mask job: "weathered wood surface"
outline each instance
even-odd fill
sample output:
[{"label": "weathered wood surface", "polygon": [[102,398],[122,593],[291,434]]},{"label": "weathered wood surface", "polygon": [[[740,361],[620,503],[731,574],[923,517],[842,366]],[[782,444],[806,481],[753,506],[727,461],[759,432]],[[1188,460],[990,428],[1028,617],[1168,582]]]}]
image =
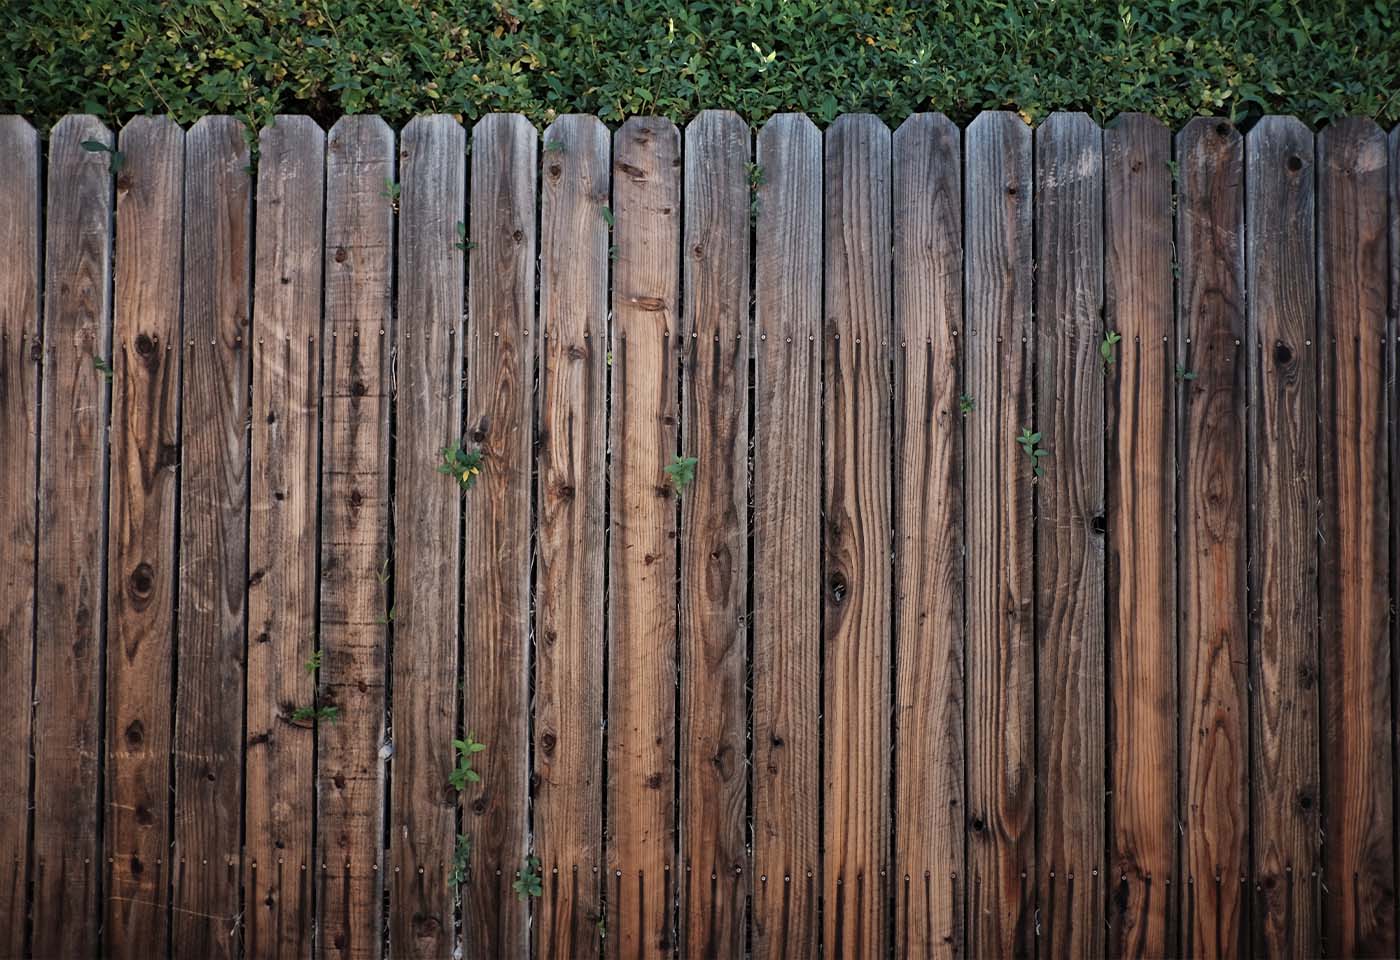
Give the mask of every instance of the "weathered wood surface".
[{"label": "weathered wood surface", "polygon": [[962,952],[965,897],[964,761],[964,647],[962,438],[965,414],[960,403],[963,324],[961,146],[959,129],[941,114],[918,114],[905,121],[893,135],[893,255],[895,364],[894,369],[894,609],[895,643],[894,950],[899,957],[950,957]]},{"label": "weathered wood surface", "polygon": [[165,950],[169,885],[171,711],[178,555],[176,545],[180,378],[180,298],[184,171],[184,132],[169,119],[135,118],[122,130],[117,144],[126,161],[117,178],[110,461],[107,554],[109,584],[106,680],[106,801],[104,842],[107,852],[105,953],[114,957],[146,958]]},{"label": "weathered wood surface", "polygon": [[1163,124],[1141,113],[1121,116],[1104,130],[1105,227],[1104,246],[1105,324],[1122,338],[1108,376],[1105,503],[1108,546],[1106,561],[1109,709],[1109,817],[1110,829],[1108,951],[1113,956],[1151,957],[1175,955],[1179,877],[1177,869],[1176,634],[1176,397],[1182,381],[1175,364],[1173,278],[1171,133]]},{"label": "weathered wood surface", "polygon": [[610,134],[596,117],[573,115],[559,118],[545,131],[541,183],[539,340],[536,344],[538,360],[537,534],[534,835],[545,887],[534,913],[539,957],[568,960],[598,946],[602,900],[603,760],[604,582],[607,521],[605,480],[607,427],[609,229],[599,209],[610,204]]},{"label": "weathered wood surface", "polygon": [[175,798],[171,940],[173,955],[230,959],[238,955],[242,867],[244,669],[248,542],[248,511],[252,186],[243,125],[232,117],[207,117],[192,126],[186,136],[180,471],[180,570],[177,619],[179,676],[173,729]]},{"label": "weathered wood surface", "polygon": [[347,117],[329,131],[326,148],[325,309],[321,342],[322,390],[319,620],[316,653],[304,669],[317,680],[316,704],[336,714],[318,723],[316,784],[318,949],[320,956],[371,960],[380,954],[383,877],[382,859],[386,765],[379,752],[384,739],[386,660],[392,602],[389,591],[390,421],[394,220],[395,148],[393,131],[378,117]]},{"label": "weathered wood surface", "polygon": [[820,705],[821,577],[820,554],[821,467],[820,390],[822,362],[821,312],[822,134],[804,114],[784,114],[769,120],[758,134],[756,152],[762,183],[756,188],[753,440],[753,762],[753,953],[770,958],[813,955],[819,947],[818,900],[820,893]]},{"label": "weathered wood surface", "polygon": [[1246,580],[1246,393],[1243,140],[1233,126],[1221,120],[1200,117],[1177,134],[1176,153],[1179,168],[1176,254],[1179,260],[1177,356],[1184,370],[1179,422],[1180,498],[1178,508],[1181,797],[1183,897],[1182,952],[1195,956],[1237,956],[1249,950],[1249,931],[1246,895],[1249,754],[1248,743]]},{"label": "weathered wood surface", "polygon": [[1255,954],[1269,956],[1311,956],[1319,954],[1316,875],[1319,866],[1318,587],[1317,390],[1314,151],[1313,134],[1297,119],[1273,117],[1260,120],[1245,137],[1248,319],[1249,407],[1251,738],[1252,921]]},{"label": "weathered wood surface", "polygon": [[1035,776],[1034,626],[1032,494],[1034,477],[1029,459],[1018,447],[1015,438],[1032,425],[1032,168],[1030,127],[1012,113],[984,113],[965,130],[964,213],[964,391],[973,405],[964,427],[966,661],[967,665],[966,752],[968,873],[967,944],[971,955],[1024,956],[1034,954]]}]

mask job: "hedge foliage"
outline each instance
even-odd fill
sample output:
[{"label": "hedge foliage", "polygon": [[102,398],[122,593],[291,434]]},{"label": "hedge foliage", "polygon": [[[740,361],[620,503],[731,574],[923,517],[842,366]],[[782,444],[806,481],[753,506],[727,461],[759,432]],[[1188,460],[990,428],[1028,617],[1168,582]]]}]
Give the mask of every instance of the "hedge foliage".
[{"label": "hedge foliage", "polygon": [[701,107],[731,107],[754,122],[778,111],[802,110],[823,122],[844,111],[870,110],[894,123],[918,110],[941,110],[960,122],[982,108],[1015,108],[1032,120],[1056,109],[1083,109],[1102,121],[1121,111],[1147,111],[1175,125],[1198,113],[1243,117],[1264,112],[1292,113],[1314,124],[1345,114],[1369,114],[1387,125],[1400,118],[1400,0],[1248,0],[1149,0],[1118,5],[1074,0],[489,0],[0,0],[0,112],[19,112],[46,126],[68,111],[94,112],[117,124],[137,113],[169,113],[183,123],[207,113],[233,113],[261,123],[277,112],[308,113],[324,121],[344,113],[376,112],[395,124],[424,111],[454,113],[468,121],[490,110],[520,111],[542,124],[563,112],[594,112],[610,122],[636,113],[658,113],[682,122]]}]

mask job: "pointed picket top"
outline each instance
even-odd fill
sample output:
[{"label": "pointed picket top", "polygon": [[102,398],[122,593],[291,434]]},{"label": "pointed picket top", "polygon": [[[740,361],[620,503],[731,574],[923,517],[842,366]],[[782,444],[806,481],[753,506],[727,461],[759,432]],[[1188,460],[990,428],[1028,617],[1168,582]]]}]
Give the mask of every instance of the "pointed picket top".
[{"label": "pointed picket top", "polygon": [[606,140],[612,135],[607,126],[595,114],[571,113],[558,116],[546,126],[542,138],[546,144],[557,143],[565,143],[569,141],[584,142],[596,139]]},{"label": "pointed picket top", "polygon": [[788,112],[773,115],[767,119],[759,130],[758,137],[760,142],[777,138],[797,140],[805,140],[811,137],[820,137],[821,131],[806,113]]},{"label": "pointed picket top", "polygon": [[961,130],[942,112],[911,113],[894,131],[893,136],[896,145],[909,138],[923,137],[931,142],[958,141],[961,137]]},{"label": "pointed picket top", "polygon": [[1364,117],[1347,117],[1328,125],[1319,134],[1317,140],[1319,159],[1325,153],[1328,161],[1344,175],[1351,177],[1370,173],[1386,167],[1388,162],[1389,141],[1385,132],[1374,120]]},{"label": "pointed picket top", "polygon": [[1153,131],[1161,131],[1170,134],[1170,127],[1152,114],[1136,111],[1130,111],[1117,114],[1103,125],[1105,131],[1129,128],[1134,130]]},{"label": "pointed picket top", "polygon": [[392,143],[394,133],[392,129],[379,115],[367,114],[341,116],[332,126],[327,133],[328,141],[328,149],[336,149],[337,144],[349,140],[354,140],[364,143],[369,143],[376,139],[387,139]]},{"label": "pointed picket top", "polygon": [[698,137],[707,135],[714,136],[718,135],[745,136],[750,126],[735,111],[724,109],[707,109],[699,112],[685,125],[687,143]]},{"label": "pointed picket top", "polygon": [[141,137],[172,136],[171,131],[178,131],[183,134],[183,127],[167,115],[154,115],[144,114],[131,117],[121,128],[119,136],[123,138],[128,136]]},{"label": "pointed picket top", "polygon": [[856,135],[889,137],[891,132],[888,126],[881,117],[872,113],[848,113],[838,116],[826,129],[825,134],[828,139],[834,137]]},{"label": "pointed picket top", "polygon": [[[52,128],[49,135],[49,163],[65,144],[70,144],[82,150],[85,155],[82,162],[112,170],[116,151],[116,138],[112,131],[96,116],[89,114],[68,114],[61,118]],[[104,149],[96,148],[95,144],[101,144]]]},{"label": "pointed picket top", "polygon": [[1194,118],[1177,131],[1175,138],[1177,155],[1181,156],[1189,145],[1196,144],[1202,145],[1217,144],[1228,149],[1243,140],[1242,135],[1236,126],[1226,118],[1204,116]]},{"label": "pointed picket top", "polygon": [[450,130],[454,128],[461,130],[465,133],[465,129],[460,121],[454,115],[439,113],[433,114],[422,114],[412,117],[400,132],[401,138],[407,138],[410,134],[423,135],[430,131]]}]

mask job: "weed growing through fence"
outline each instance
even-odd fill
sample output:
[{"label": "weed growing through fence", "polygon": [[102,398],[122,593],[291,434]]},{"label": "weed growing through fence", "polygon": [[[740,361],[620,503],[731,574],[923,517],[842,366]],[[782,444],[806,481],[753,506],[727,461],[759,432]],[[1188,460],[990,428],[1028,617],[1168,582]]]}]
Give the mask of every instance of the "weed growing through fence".
[{"label": "weed growing through fence", "polygon": [[465,883],[471,850],[470,837],[458,834],[456,839],[451,868],[448,880],[450,887],[455,891]]},{"label": "weed growing through fence", "polygon": [[1183,382],[1197,379],[1197,372],[1188,369],[1179,363],[1176,367],[1176,379]]},{"label": "weed growing through fence", "polygon": [[395,212],[399,212],[399,203],[401,192],[401,185],[395,182],[391,179],[385,179],[385,189],[381,192],[381,196],[389,200],[392,208]]},{"label": "weed growing through fence", "polygon": [[600,207],[601,215],[609,227],[612,228],[615,226],[615,217],[609,206],[604,205]]},{"label": "weed growing through fence", "polygon": [[547,141],[544,148],[546,152],[554,152],[563,153],[567,150],[564,142],[559,140]]},{"label": "weed growing through fence", "polygon": [[113,375],[113,370],[111,362],[95,354],[93,358],[94,363],[94,367],[102,378],[107,382],[111,382]]},{"label": "weed growing through fence", "polygon": [[458,443],[441,449],[440,454],[442,461],[437,468],[437,472],[454,477],[463,491],[469,490],[480,476],[485,457],[484,452],[479,448],[467,450]]},{"label": "weed growing through fence", "polygon": [[307,706],[299,707],[293,713],[291,718],[294,722],[303,723],[314,721],[334,722],[339,720],[340,716],[339,708],[332,705],[319,706],[321,707]]},{"label": "weed growing through fence", "polygon": [[457,755],[457,764],[449,775],[449,782],[458,793],[465,790],[467,783],[480,783],[480,775],[471,767],[473,755],[486,750],[485,745],[476,741],[473,734],[468,733],[465,740],[453,740],[453,748]]},{"label": "weed growing through fence", "polygon": [[103,152],[109,154],[109,173],[118,174],[124,167],[126,158],[124,153],[100,141],[94,140],[86,140],[81,142],[81,147],[87,152]]},{"label": "weed growing through fence", "polygon": [[1034,476],[1039,477],[1043,476],[1045,471],[1039,461],[1043,458],[1049,456],[1049,451],[1041,448],[1039,444],[1041,437],[1041,432],[1032,432],[1030,428],[1023,428],[1021,435],[1016,439],[1032,463]]},{"label": "weed growing through fence", "polygon": [[759,212],[759,201],[758,190],[766,183],[766,175],[763,167],[756,163],[749,163],[748,168],[748,176],[751,195],[751,221],[756,222]]},{"label": "weed growing through fence", "polygon": [[964,417],[975,409],[975,400],[969,393],[963,393],[958,398],[959,410]]},{"label": "weed growing through fence", "polygon": [[465,251],[475,249],[477,245],[474,241],[470,241],[467,236],[467,227],[465,222],[458,220],[455,225],[455,229],[458,239],[454,244],[454,249]]},{"label": "weed growing through fence", "polygon": [[1100,352],[1106,373],[1115,361],[1116,357],[1114,348],[1122,339],[1121,335],[1113,330],[1108,330],[1105,335],[1100,345]]},{"label": "weed growing through fence", "polygon": [[540,864],[538,857],[532,855],[527,857],[522,870],[518,872],[513,884],[517,897],[522,901],[532,897],[537,898],[541,896],[543,891],[542,882],[542,877],[539,872]]},{"label": "weed growing through fence", "polygon": [[664,470],[678,495],[683,493],[686,487],[693,481],[698,459],[694,457],[686,457],[676,456],[670,465],[666,466]]},{"label": "weed growing through fence", "polygon": [[317,649],[304,664],[304,669],[307,674],[314,674],[317,670],[321,668],[323,660],[323,650]]}]

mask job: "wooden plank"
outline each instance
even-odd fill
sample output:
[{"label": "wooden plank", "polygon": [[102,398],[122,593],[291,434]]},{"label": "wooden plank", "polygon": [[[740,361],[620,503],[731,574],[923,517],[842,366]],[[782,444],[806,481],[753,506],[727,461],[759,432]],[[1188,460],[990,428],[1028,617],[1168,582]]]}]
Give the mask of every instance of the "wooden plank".
[{"label": "wooden plank", "polygon": [[681,181],[681,145],[678,131],[668,120],[632,117],[614,134],[613,237],[613,317],[610,413],[609,663],[607,827],[608,903],[606,954],[618,957],[660,956],[675,947],[675,743],[677,511],[665,470],[678,452],[677,360]]},{"label": "wooden plank", "polygon": [[894,326],[899,343],[894,372],[895,461],[894,492],[896,701],[895,706],[895,954],[902,957],[950,957],[962,953],[965,863],[963,734],[964,674],[962,423],[960,372],[963,298],[961,132],[942,114],[915,114],[893,136]]},{"label": "wooden plank", "polygon": [[1330,125],[1317,137],[1319,340],[1321,351],[1319,442],[1322,551],[1318,591],[1321,629],[1323,734],[1321,771],[1324,845],[1324,951],[1335,956],[1390,956],[1396,953],[1394,828],[1390,668],[1388,451],[1386,447],[1385,350],[1388,269],[1388,144],[1384,133],[1370,120],[1352,119]]},{"label": "wooden plank", "polygon": [[117,178],[112,407],[108,552],[108,621],[106,686],[105,846],[107,851],[104,933],[110,957],[146,958],[165,951],[169,900],[171,710],[177,573],[176,537],[179,419],[182,245],[184,132],[169,118],[139,117],[122,129],[118,145],[126,160]]},{"label": "wooden plank", "polygon": [[753,956],[775,958],[816,955],[819,943],[820,845],[820,474],[822,148],[821,133],[804,114],[782,114],[769,119],[757,137],[757,158],[761,176],[755,232],[755,362],[753,462],[753,873],[757,880],[753,898]]},{"label": "wooden plank", "polygon": [[308,117],[282,116],[261,131],[258,169],[254,288],[252,386],[247,681],[245,925],[248,954],[264,957],[304,956],[311,949],[314,773],[313,746],[315,721],[297,712],[315,708],[313,679],[304,668],[315,647],[317,588],[318,444],[325,133]]},{"label": "wooden plank", "polygon": [[887,950],[890,788],[891,533],[892,331],[891,274],[891,137],[888,128],[873,114],[853,114],[840,117],[826,131],[824,397],[825,458],[824,737],[827,745],[840,744],[841,761],[830,758],[824,767],[825,949],[834,955],[879,956]]},{"label": "wooden plank", "polygon": [[1178,297],[1177,360],[1194,378],[1183,379],[1180,418],[1179,584],[1180,730],[1182,785],[1183,952],[1192,956],[1232,956],[1248,952],[1248,918],[1243,902],[1247,866],[1248,756],[1245,666],[1247,662],[1245,445],[1246,361],[1244,350],[1243,148],[1239,132],[1224,120],[1198,117],[1176,135],[1179,176],[1176,250],[1180,266]]},{"label": "wooden plank", "polygon": [[465,222],[466,143],[463,128],[447,115],[413,119],[401,132],[398,256],[398,323],[395,329],[395,455],[393,580],[409,588],[396,590],[392,673],[393,747],[390,808],[390,948],[393,955],[435,960],[452,954],[454,888],[449,885],[455,843],[457,798],[448,781],[455,763],[452,741],[457,735],[458,622],[461,494],[452,479],[435,472],[442,448],[461,441],[461,338],[466,256],[457,249],[457,224]]},{"label": "wooden plank", "polygon": [[610,202],[610,133],[595,116],[571,115],[558,118],[545,132],[540,245],[539,429],[538,434],[534,837],[543,872],[544,892],[536,911],[538,956],[566,960],[597,949],[601,914],[603,673],[608,284],[608,226],[599,209]]},{"label": "wooden plank", "polygon": [[1124,114],[1104,129],[1105,227],[1105,325],[1122,337],[1109,373],[1106,407],[1107,622],[1110,704],[1109,735],[1110,956],[1176,956],[1177,894],[1176,714],[1175,407],[1176,387],[1173,285],[1171,134],[1165,125],[1144,114]]},{"label": "wooden plank", "polygon": [[983,112],[965,129],[965,344],[964,390],[975,406],[965,423],[967,742],[968,909],[967,936],[970,955],[1025,956],[1034,952],[1034,883],[1030,879],[1035,860],[1033,578],[1032,469],[1014,440],[1031,422],[1031,129],[1010,112]]},{"label": "wooden plank", "polygon": [[13,116],[0,116],[0,153],[13,161],[0,185],[0,248],[7,252],[0,274],[0,448],[6,451],[6,469],[0,473],[0,534],[11,558],[0,569],[0,740],[11,745],[16,758],[0,788],[0,808],[7,812],[0,820],[0,911],[8,920],[0,928],[0,956],[24,956],[25,918],[27,914],[28,841],[31,774],[35,597],[37,463],[39,436],[40,295],[42,190],[40,173],[41,151],[37,134],[25,119]]},{"label": "wooden plank", "polygon": [[34,712],[34,765],[32,955],[48,957],[92,956],[98,951],[100,918],[98,857],[101,668],[106,614],[106,576],[107,438],[110,386],[105,369],[111,355],[111,236],[113,203],[109,153],[84,149],[85,140],[116,147],[111,133],[94,117],[69,115],[50,132],[48,182],[64,186],[50,192],[45,233],[45,292],[41,405]]},{"label": "wooden plank", "polygon": [[384,740],[386,659],[392,598],[389,594],[390,418],[394,220],[394,134],[379,117],[345,117],[333,126],[327,139],[325,273],[325,329],[322,341],[321,561],[318,658],[309,666],[319,681],[318,703],[337,709],[337,720],[319,725],[317,787],[318,946],[322,956],[372,958],[380,954],[385,771],[379,748]]},{"label": "wooden plank", "polygon": [[1253,859],[1252,923],[1256,956],[1314,956],[1319,954],[1315,876],[1319,865],[1317,645],[1317,377],[1313,134],[1292,117],[1261,117],[1245,138],[1246,250],[1248,302],[1250,551],[1252,736],[1251,819]]},{"label": "wooden plank", "polygon": [[244,126],[233,117],[205,117],[192,126],[186,136],[186,158],[181,401],[182,427],[180,470],[180,567],[178,606],[178,679],[174,728],[175,825],[173,850],[172,955],[231,959],[238,954],[243,780],[242,757],[248,532],[249,296],[251,269],[252,185]]},{"label": "wooden plank", "polygon": [[474,881],[467,893],[462,921],[464,941],[485,956],[520,955],[528,948],[528,908],[512,887],[528,853],[530,598],[535,302],[537,131],[519,114],[491,114],[477,122],[472,134],[471,235],[468,338],[465,342],[467,381],[465,414],[470,440],[486,457],[479,480],[464,500],[465,553],[465,725],[488,750],[477,756],[481,779],[464,794],[474,861]]},{"label": "wooden plank", "polygon": [[1049,452],[1035,495],[1037,698],[1037,894],[1040,912],[1040,947],[1051,955],[1098,956],[1104,954],[1104,798],[1105,794],[1104,535],[1104,374],[1123,350],[1109,341],[1103,321],[1103,177],[1102,130],[1084,113],[1056,113],[1045,119],[1035,133],[1036,316],[1035,431],[1042,434],[1037,446]]},{"label": "wooden plank", "polygon": [[750,264],[749,127],[735,112],[701,111],[686,127],[684,157],[685,198],[684,291],[683,452],[697,459],[694,479],[682,493],[680,564],[681,736],[681,845],[685,874],[682,904],[685,948],[691,956],[740,956],[745,950],[747,919],[747,750],[748,414]]}]

